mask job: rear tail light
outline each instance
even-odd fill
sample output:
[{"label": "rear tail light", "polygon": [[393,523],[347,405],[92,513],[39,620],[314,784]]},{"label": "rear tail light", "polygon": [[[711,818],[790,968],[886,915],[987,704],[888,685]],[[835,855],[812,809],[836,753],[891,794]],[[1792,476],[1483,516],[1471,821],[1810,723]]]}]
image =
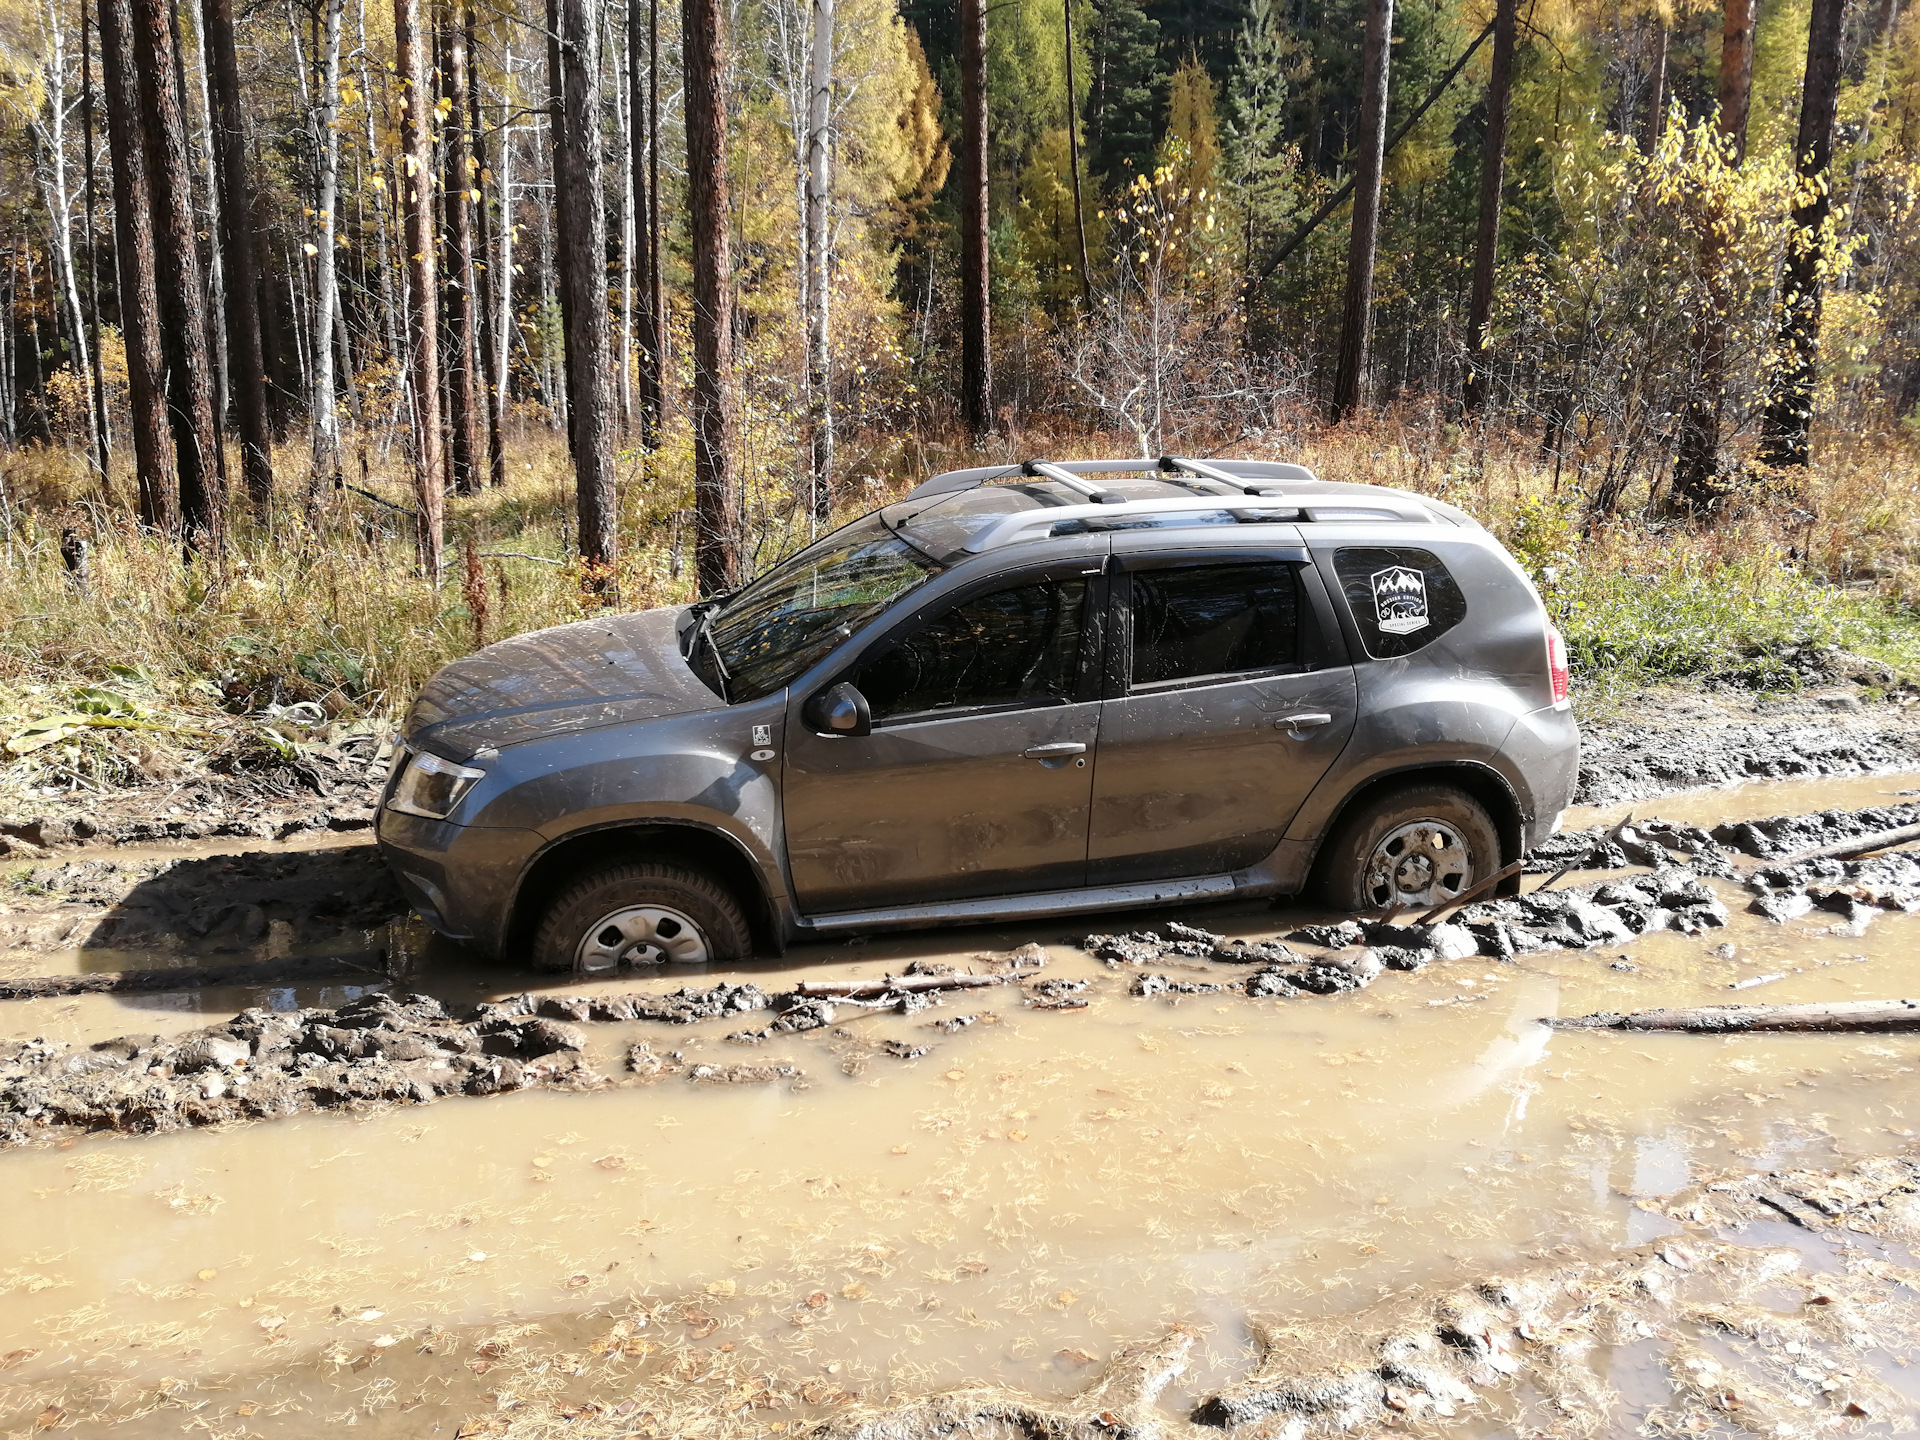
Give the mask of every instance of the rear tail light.
[{"label": "rear tail light", "polygon": [[1567,647],[1561,632],[1550,622],[1546,628],[1546,648],[1552,700],[1555,708],[1566,708],[1570,703],[1570,678]]}]

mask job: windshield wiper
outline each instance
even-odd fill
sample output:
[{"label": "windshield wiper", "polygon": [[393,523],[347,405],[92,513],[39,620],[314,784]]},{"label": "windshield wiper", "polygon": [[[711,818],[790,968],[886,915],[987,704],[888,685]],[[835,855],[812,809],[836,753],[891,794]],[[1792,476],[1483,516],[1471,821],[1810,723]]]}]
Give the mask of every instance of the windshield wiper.
[{"label": "windshield wiper", "polygon": [[718,682],[714,687],[724,701],[728,701],[727,684],[731,676],[711,631],[712,622],[721,605],[721,598],[702,603],[689,635],[687,657],[690,661],[704,639]]}]

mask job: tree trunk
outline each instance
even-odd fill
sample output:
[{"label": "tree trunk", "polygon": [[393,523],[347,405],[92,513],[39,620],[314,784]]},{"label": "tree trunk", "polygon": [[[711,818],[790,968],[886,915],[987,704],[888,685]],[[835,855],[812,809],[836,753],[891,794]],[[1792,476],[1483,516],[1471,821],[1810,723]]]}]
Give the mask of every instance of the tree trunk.
[{"label": "tree trunk", "polygon": [[104,367],[100,347],[99,256],[96,238],[96,132],[90,8],[88,0],[82,0],[81,21],[83,161],[85,167],[84,238],[88,264],[88,347],[95,361],[91,367],[91,401],[94,418],[94,458],[104,499],[111,501],[112,492],[109,474],[112,446],[111,431],[104,390]]},{"label": "tree trunk", "polygon": [[443,199],[448,273],[444,282],[447,365],[451,440],[450,479],[457,494],[476,495],[484,485],[487,449],[481,432],[482,406],[476,382],[476,361],[473,237],[471,194],[477,167],[470,164],[467,128],[469,71],[466,36],[453,0],[441,0],[442,76],[443,94],[448,103],[443,131]]},{"label": "tree trunk", "polygon": [[[504,484],[502,387],[491,382],[497,345],[496,287],[499,282],[493,258],[491,207],[484,190],[489,171],[486,133],[481,116],[479,58],[475,9],[469,2],[464,9],[465,48],[468,60],[468,129],[472,139],[474,159],[474,188],[479,190],[477,247],[479,254],[477,285],[472,298],[478,308],[475,345],[485,406],[490,485],[498,487]],[[510,217],[503,216],[503,223],[510,223]]]},{"label": "tree trunk", "polygon": [[[514,217],[512,177],[515,127],[509,123],[503,125],[497,180],[500,218],[500,245],[497,259],[490,261],[496,272],[497,350],[490,360],[492,367],[491,383],[503,418],[508,401],[512,343],[517,331],[514,312],[515,284],[514,252],[517,226]],[[512,70],[511,39],[503,43],[503,71],[511,80]],[[504,483],[503,461],[497,448],[495,483]]]},{"label": "tree trunk", "polygon": [[736,403],[732,351],[728,149],[725,81],[727,40],[722,0],[682,0],[685,114],[693,280],[692,319],[694,350],[695,531],[696,573],[700,594],[710,596],[733,590],[740,582],[740,509],[734,457]]},{"label": "tree trunk", "polygon": [[1717,1034],[1760,1032],[1904,1033],[1920,1032],[1920,1000],[1897,999],[1881,1001],[1850,1001],[1762,1006],[1710,1006],[1653,1010],[1623,1014],[1604,1012],[1577,1017],[1546,1017],[1540,1022],[1558,1030],[1601,1029],[1648,1032],[1657,1031]]},{"label": "tree trunk", "polygon": [[[67,101],[65,36],[59,7],[48,0],[44,31],[50,48],[41,72],[46,89],[44,123],[36,118],[32,125],[41,137],[44,155],[43,194],[49,221],[51,277],[59,294],[63,327],[69,334],[75,373],[92,396],[95,350],[88,344],[88,332],[73,253],[72,222],[73,199],[68,178],[66,120],[70,108]],[[101,441],[99,417],[89,399],[87,414],[89,453],[98,459]]]},{"label": "tree trunk", "polygon": [[338,282],[336,227],[340,142],[337,128],[343,0],[325,0],[317,40],[319,73],[310,113],[316,164],[314,235],[314,295],[309,319],[311,451],[307,503],[310,514],[342,484],[333,328]]},{"label": "tree trunk", "polygon": [[[1673,475],[1669,508],[1695,514],[1704,513],[1723,492],[1719,468],[1721,416],[1727,359],[1729,291],[1726,272],[1726,242],[1720,235],[1721,221],[1717,204],[1703,226],[1699,254],[1707,291],[1707,308],[1696,333],[1699,374],[1682,416],[1679,448]],[[1751,92],[1753,0],[1726,0],[1719,94],[1718,122],[1732,165],[1743,161]]]},{"label": "tree trunk", "polygon": [[99,0],[103,83],[107,104],[109,150],[114,183],[114,215],[119,311],[128,366],[130,409],[141,522],[171,534],[179,525],[179,496],[165,402],[150,196],[143,134],[137,110],[138,86],[131,44],[130,0]]},{"label": "tree trunk", "polygon": [[979,442],[990,432],[993,422],[990,313],[988,155],[985,41],[986,19],[985,0],[961,0],[961,79],[963,91],[961,205],[962,410],[969,437]]},{"label": "tree trunk", "polygon": [[562,67],[551,83],[562,104],[554,132],[554,184],[565,206],[558,247],[561,297],[576,485],[579,551],[597,589],[610,591],[616,547],[614,482],[610,438],[610,344],[606,280],[606,224],[602,176],[600,28],[595,0],[558,0],[558,53]]},{"label": "tree trunk", "polygon": [[812,29],[808,84],[808,127],[805,240],[809,268],[807,334],[812,516],[820,525],[830,521],[832,506],[831,479],[834,445],[830,390],[830,174],[830,130],[835,12],[834,0],[812,0]]},{"label": "tree trunk", "polygon": [[1517,24],[1517,0],[1496,0],[1494,43],[1486,101],[1487,110],[1468,329],[1468,373],[1463,394],[1463,407],[1469,414],[1478,411],[1488,398],[1492,354],[1491,315],[1503,196],[1504,170],[1512,66]]},{"label": "tree trunk", "polygon": [[173,434],[181,526],[190,548],[218,545],[221,522],[219,444],[213,408],[213,380],[207,340],[205,294],[199,258],[185,123],[176,82],[177,46],[170,0],[132,0],[133,46],[154,220],[156,280],[169,421]]},{"label": "tree trunk", "polygon": [[402,120],[408,287],[409,341],[408,370],[415,436],[414,473],[422,569],[430,584],[438,586],[442,572],[443,465],[441,448],[435,238],[432,225],[432,168],[427,117],[433,99],[419,33],[419,0],[394,0],[396,68],[404,90]]},{"label": "tree trunk", "polygon": [[1393,0],[1369,0],[1363,59],[1363,88],[1360,121],[1354,146],[1357,162],[1342,328],[1330,415],[1337,424],[1360,407],[1365,387],[1386,130]]},{"label": "tree trunk", "polygon": [[1810,457],[1810,424],[1816,384],[1823,296],[1819,268],[1822,230],[1831,213],[1833,135],[1840,81],[1844,0],[1813,0],[1796,155],[1800,183],[1793,212],[1795,230],[1782,275],[1776,362],[1764,425],[1761,457],[1770,465],[1807,467]]},{"label": "tree trunk", "polygon": [[1063,0],[1064,42],[1066,62],[1066,78],[1067,125],[1072,188],[1075,212],[1078,266],[1083,305],[1090,315],[1092,303],[1081,174],[1078,101],[1076,96],[1074,42],[1071,12],[1073,0]]},{"label": "tree trunk", "polygon": [[1656,12],[1652,18],[1654,29],[1654,50],[1650,65],[1649,84],[1650,93],[1641,146],[1643,153],[1652,155],[1664,132],[1667,107],[1667,89],[1666,84],[1670,31],[1665,19]]},{"label": "tree trunk", "polygon": [[264,515],[272,499],[271,436],[265,385],[265,369],[252,227],[253,201],[245,164],[244,123],[234,38],[231,0],[201,0],[202,31],[212,92],[213,134],[219,184],[219,238],[227,288],[226,311],[231,386],[237,399],[244,485],[255,511]]},{"label": "tree trunk", "polygon": [[657,0],[650,0],[644,21],[639,0],[628,0],[628,97],[630,186],[633,198],[633,253],[629,262],[632,282],[638,289],[636,312],[637,380],[637,415],[641,444],[648,451],[658,446],[661,415],[660,329],[653,293],[655,207],[653,203],[654,123],[653,77],[657,50]]}]

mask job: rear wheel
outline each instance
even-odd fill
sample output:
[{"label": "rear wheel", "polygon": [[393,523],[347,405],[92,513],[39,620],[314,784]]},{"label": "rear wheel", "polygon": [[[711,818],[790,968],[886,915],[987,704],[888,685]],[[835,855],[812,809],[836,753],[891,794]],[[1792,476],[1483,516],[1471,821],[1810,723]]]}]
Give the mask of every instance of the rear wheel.
[{"label": "rear wheel", "polygon": [[1499,834],[1483,806],[1459,789],[1441,784],[1425,784],[1392,791],[1362,804],[1342,820],[1323,857],[1319,884],[1320,898],[1331,907],[1350,912],[1436,906],[1459,896],[1499,867]]},{"label": "rear wheel", "polygon": [[739,904],[723,886],[699,871],[659,863],[627,860],[599,864],[564,888],[551,903],[533,941],[536,968],[550,973],[607,974],[625,968],[663,964],[727,963],[746,958],[752,953],[749,928]]}]

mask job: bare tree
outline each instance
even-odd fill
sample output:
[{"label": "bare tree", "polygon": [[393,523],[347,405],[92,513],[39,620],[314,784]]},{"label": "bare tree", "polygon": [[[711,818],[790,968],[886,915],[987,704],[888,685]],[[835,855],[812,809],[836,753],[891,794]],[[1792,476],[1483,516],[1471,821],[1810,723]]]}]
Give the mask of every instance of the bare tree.
[{"label": "bare tree", "polygon": [[1650,17],[1653,30],[1653,51],[1649,68],[1648,87],[1649,95],[1641,145],[1642,153],[1652,154],[1664,132],[1668,99],[1667,92],[1667,71],[1670,40],[1670,27],[1666,18],[1656,6]]},{"label": "bare tree", "polygon": [[414,475],[422,568],[430,583],[438,586],[443,568],[443,474],[439,394],[435,240],[432,221],[433,176],[428,118],[432,103],[419,27],[419,0],[394,0],[396,68],[403,87],[402,137],[409,288],[408,376],[415,442]]},{"label": "bare tree", "polygon": [[[67,121],[79,98],[69,99],[66,33],[60,7],[52,0],[46,0],[40,15],[45,51],[40,73],[45,91],[45,103],[32,111],[31,127],[38,143],[39,175],[48,222],[53,280],[59,294],[62,326],[69,337],[75,372],[91,394],[93,366],[74,258],[72,231],[76,195],[69,179]],[[100,454],[99,416],[90,403],[87,410],[89,448],[96,457]]]},{"label": "bare tree", "polygon": [[[475,206],[479,228],[475,241],[480,259],[474,264],[478,282],[471,297],[476,308],[475,349],[481,373],[480,386],[484,394],[490,483],[496,487],[504,484],[503,423],[504,384],[492,384],[497,326],[497,287],[501,282],[493,258],[491,206],[481,187],[488,171],[487,131],[482,122],[480,56],[476,41],[475,7],[469,2],[464,9],[465,46],[468,58],[467,125],[473,149],[473,188],[481,195]],[[503,216],[503,222],[510,227],[510,216]]]},{"label": "bare tree", "polygon": [[811,0],[812,28],[807,87],[807,155],[804,224],[806,266],[809,272],[807,318],[808,392],[812,513],[817,523],[829,521],[832,507],[831,478],[834,444],[830,389],[830,128],[833,79],[835,0]]},{"label": "bare tree", "polygon": [[1386,130],[1393,0],[1369,0],[1362,65],[1363,85],[1360,119],[1354,144],[1357,161],[1343,318],[1330,416],[1337,424],[1360,407],[1366,376]]},{"label": "bare tree", "polygon": [[[1707,305],[1697,330],[1698,376],[1690,392],[1681,421],[1679,445],[1670,494],[1671,507],[1698,514],[1708,508],[1721,493],[1719,462],[1722,410],[1727,364],[1730,292],[1726,235],[1718,213],[1706,216],[1698,249],[1707,292]],[[1732,165],[1743,161],[1751,91],[1754,0],[1726,0],[1723,27],[1718,123]]]},{"label": "bare tree", "polygon": [[1078,265],[1083,304],[1090,311],[1093,303],[1089,265],[1081,171],[1079,132],[1079,114],[1075,78],[1075,46],[1072,22],[1072,0],[1062,0],[1066,93],[1066,126],[1068,135],[1071,181],[1075,213]]},{"label": "bare tree", "polygon": [[695,567],[700,593],[711,596],[734,589],[740,581],[740,507],[734,457],[736,403],[732,347],[726,75],[727,45],[726,12],[720,0],[681,0],[688,187],[692,243],[694,376],[693,409],[695,453]]},{"label": "bare tree", "polygon": [[991,431],[993,418],[989,256],[988,152],[985,38],[986,0],[961,0],[962,166],[960,207],[961,211],[962,411],[969,435],[980,440]]},{"label": "bare tree", "polygon": [[132,50],[130,0],[100,0],[99,11],[103,80],[107,104],[109,150],[114,184],[114,214],[119,308],[129,372],[129,394],[140,516],[144,524],[172,533],[179,525],[179,495],[165,401],[150,195],[143,134],[138,113],[138,83]]},{"label": "bare tree", "polygon": [[244,119],[234,38],[231,0],[201,0],[202,32],[210,78],[218,185],[219,238],[227,288],[226,315],[231,387],[238,401],[243,480],[251,503],[262,514],[272,501],[271,443],[252,222],[253,200],[245,163]]},{"label": "bare tree", "polygon": [[1512,65],[1516,37],[1518,0],[1496,0],[1493,50],[1486,99],[1486,126],[1483,150],[1468,329],[1468,371],[1463,393],[1463,407],[1469,414],[1480,409],[1489,395],[1492,342],[1491,319],[1503,197],[1504,173]]},{"label": "bare tree", "polygon": [[466,35],[453,0],[439,0],[444,111],[442,205],[445,222],[447,272],[443,282],[445,309],[451,483],[458,494],[471,495],[483,488],[487,446],[481,433],[482,404],[476,382],[473,232],[471,199],[477,166],[470,164],[467,95],[469,65]]},{"label": "bare tree", "polygon": [[309,326],[311,362],[310,371],[311,466],[308,485],[308,508],[316,507],[324,495],[341,485],[339,420],[337,411],[334,332],[338,293],[338,247],[336,243],[340,145],[338,119],[343,0],[322,0],[317,86],[308,109],[316,170],[314,197],[314,284]]},{"label": "bare tree", "polygon": [[171,0],[132,0],[133,46],[154,219],[156,275],[164,274],[167,282],[157,285],[162,352],[165,360],[168,415],[173,436],[182,529],[190,547],[218,544],[221,519],[219,438],[213,409],[213,380],[207,336],[205,294],[199,257],[185,122],[180,101],[177,36]]},{"label": "bare tree", "polygon": [[1793,211],[1794,233],[1782,277],[1776,360],[1765,419],[1761,455],[1768,464],[1806,466],[1810,459],[1810,427],[1818,365],[1823,295],[1820,271],[1823,232],[1832,210],[1832,153],[1840,80],[1844,0],[1813,0],[1796,153],[1800,182]]}]

